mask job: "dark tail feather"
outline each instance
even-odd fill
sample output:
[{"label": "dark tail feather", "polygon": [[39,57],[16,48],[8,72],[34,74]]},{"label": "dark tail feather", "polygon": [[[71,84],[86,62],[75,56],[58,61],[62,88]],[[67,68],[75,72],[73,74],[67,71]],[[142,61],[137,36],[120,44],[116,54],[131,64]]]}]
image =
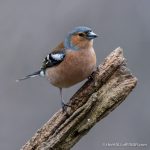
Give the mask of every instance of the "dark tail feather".
[{"label": "dark tail feather", "polygon": [[16,80],[16,82],[19,82],[33,77],[40,76],[41,70],[38,71],[26,76],[23,78]]}]

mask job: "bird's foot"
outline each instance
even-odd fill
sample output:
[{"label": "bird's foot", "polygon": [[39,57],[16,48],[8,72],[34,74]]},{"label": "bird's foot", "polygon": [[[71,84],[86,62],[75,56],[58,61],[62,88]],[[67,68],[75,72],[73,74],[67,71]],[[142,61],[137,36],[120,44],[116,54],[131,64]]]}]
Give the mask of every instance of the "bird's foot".
[{"label": "bird's foot", "polygon": [[71,109],[71,106],[67,104],[64,103],[64,102],[60,103],[62,104],[62,111],[67,113],[67,108],[70,107]]},{"label": "bird's foot", "polygon": [[93,80],[94,78],[95,71],[94,73],[94,70],[88,78],[88,80]]}]

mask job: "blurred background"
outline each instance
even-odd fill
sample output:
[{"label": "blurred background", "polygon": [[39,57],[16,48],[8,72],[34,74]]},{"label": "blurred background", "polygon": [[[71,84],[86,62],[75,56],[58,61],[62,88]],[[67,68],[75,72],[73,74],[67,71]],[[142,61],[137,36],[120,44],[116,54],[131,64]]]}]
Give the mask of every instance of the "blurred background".
[{"label": "blurred background", "polygon": [[[150,68],[149,70],[150,61],[149,57],[150,53],[150,12],[149,8],[150,4],[150,0],[94,0],[90,1],[84,0],[59,0],[55,1],[45,0],[28,0],[24,1],[16,0],[0,0],[0,150],[19,150],[33,134],[61,107],[59,94],[57,88],[53,87],[43,78],[36,78],[19,83],[16,83],[15,80],[34,71],[38,70],[44,57],[49,53],[49,50],[56,46],[59,42],[63,40],[68,31],[72,30],[76,26],[83,25],[91,27],[99,36],[95,41],[94,45],[97,56],[97,64],[100,64],[103,60],[111,51],[119,46],[124,49],[124,54],[128,61],[128,66],[131,70],[133,74],[137,76],[138,80],[138,84],[136,88],[121,105],[99,123],[82,139],[71,149],[76,150],[110,150],[133,150],[150,150],[150,102],[149,96],[150,84]],[[147,144],[147,146],[141,147],[107,147],[104,143],[132,143]],[[64,91],[64,96],[67,101],[83,83],[81,83]]]}]

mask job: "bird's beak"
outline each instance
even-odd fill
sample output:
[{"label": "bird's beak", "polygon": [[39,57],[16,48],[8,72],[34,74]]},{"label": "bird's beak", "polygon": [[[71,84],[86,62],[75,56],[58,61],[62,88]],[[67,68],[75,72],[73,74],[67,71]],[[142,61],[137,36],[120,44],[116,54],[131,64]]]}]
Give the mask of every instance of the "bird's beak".
[{"label": "bird's beak", "polygon": [[96,35],[93,31],[89,31],[91,32],[88,32],[87,37],[89,39],[94,39],[98,37],[98,35]]}]

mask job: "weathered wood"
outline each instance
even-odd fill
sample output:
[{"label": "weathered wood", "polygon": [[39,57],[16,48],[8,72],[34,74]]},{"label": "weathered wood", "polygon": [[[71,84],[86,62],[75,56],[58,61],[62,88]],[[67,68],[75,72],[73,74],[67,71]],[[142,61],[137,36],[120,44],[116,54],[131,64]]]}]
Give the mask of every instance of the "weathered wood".
[{"label": "weathered wood", "polygon": [[137,80],[130,72],[126,65],[125,59],[123,55],[123,51],[121,48],[117,48],[117,49],[113,51],[97,69],[92,75],[92,77],[76,92],[70,100],[69,105],[71,105],[71,108],[67,107],[67,114],[61,110],[54,114],[52,118],[48,122],[44,124],[42,128],[38,130],[35,134],[21,149],[22,150],[68,150],[81,139],[81,137],[85,135],[96,123],[106,116],[121,103],[122,103],[135,86],[136,86]]}]

